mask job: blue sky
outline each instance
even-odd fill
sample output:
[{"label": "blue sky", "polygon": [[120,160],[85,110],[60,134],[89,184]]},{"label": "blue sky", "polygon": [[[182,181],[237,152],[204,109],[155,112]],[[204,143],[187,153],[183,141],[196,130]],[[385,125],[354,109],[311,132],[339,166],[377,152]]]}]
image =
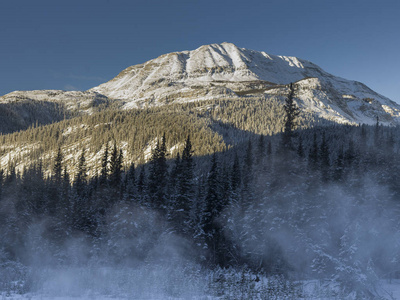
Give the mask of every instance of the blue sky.
[{"label": "blue sky", "polygon": [[326,71],[338,76],[363,82],[376,91],[400,103],[400,1],[396,0],[262,0],[258,1],[178,0],[137,1],[117,0],[50,0],[0,0],[0,95],[16,90],[46,89],[85,90],[111,79],[126,67],[146,61],[168,52],[195,49],[203,44],[231,42],[240,47],[264,51],[271,54],[296,56],[314,62]]}]

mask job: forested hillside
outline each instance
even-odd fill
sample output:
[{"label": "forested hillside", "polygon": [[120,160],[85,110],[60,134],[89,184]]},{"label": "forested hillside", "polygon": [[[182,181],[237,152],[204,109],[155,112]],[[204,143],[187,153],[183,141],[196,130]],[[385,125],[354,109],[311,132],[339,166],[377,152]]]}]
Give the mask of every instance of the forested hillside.
[{"label": "forested hillside", "polygon": [[[283,102],[279,100],[255,100],[227,101],[202,101],[183,104],[176,104],[160,107],[144,109],[134,109],[122,111],[110,109],[89,115],[79,116],[44,126],[32,127],[27,130],[0,136],[0,154],[2,166],[6,171],[10,164],[20,172],[33,161],[41,161],[46,175],[50,172],[52,164],[58,148],[63,149],[65,160],[65,165],[72,174],[76,171],[80,151],[85,150],[87,162],[90,167],[92,176],[99,167],[98,160],[107,143],[115,143],[122,149],[124,156],[124,167],[128,167],[130,163],[141,164],[147,162],[158,138],[165,133],[167,150],[169,159],[174,158],[178,152],[182,151],[185,139],[190,133],[195,156],[204,155],[225,150],[258,134],[270,135],[281,132],[283,128],[284,117]],[[305,128],[317,123],[312,115],[303,112],[298,119],[299,126]],[[321,123],[327,124],[326,120]]]},{"label": "forested hillside", "polygon": [[[339,287],[327,292],[342,298],[355,292],[359,297],[371,297],[381,292],[379,286],[381,278],[398,278],[399,245],[396,241],[400,235],[399,213],[399,149],[400,131],[395,127],[371,126],[323,126],[293,131],[288,140],[282,134],[262,135],[278,130],[267,126],[246,136],[246,126],[251,126],[252,114],[262,114],[259,109],[250,110],[247,120],[239,119],[234,108],[238,103],[224,103],[225,107],[232,104],[232,109],[223,111],[221,103],[193,104],[163,114],[161,110],[112,112],[59,123],[2,137],[3,145],[28,141],[42,141],[44,149],[55,149],[51,159],[51,172],[47,176],[41,160],[25,167],[23,173],[15,172],[13,166],[5,167],[2,173],[0,204],[1,222],[1,262],[4,266],[1,287],[27,292],[41,284],[39,278],[34,279],[30,270],[37,270],[38,266],[65,267],[88,265],[109,266],[130,266],[134,269],[171,260],[185,264],[189,262],[199,268],[213,270],[217,267],[244,269],[258,277],[283,278],[272,282],[279,289],[300,297],[301,289],[294,281],[309,279],[328,280]],[[156,124],[162,122],[164,130],[149,126],[142,126],[145,134],[155,140],[147,164],[134,165],[119,141],[132,136],[133,149],[142,149],[145,145],[128,121],[136,119],[135,124]],[[77,147],[78,159],[76,170],[67,166],[69,152],[62,147],[69,139],[86,138],[84,126],[89,126],[92,135],[98,143],[90,146],[100,152],[89,166],[87,158],[90,152],[88,146]],[[207,283],[207,293],[229,295],[228,282],[213,290],[220,279],[216,278]],[[65,136],[60,132],[83,123],[82,129]],[[16,283],[9,279],[16,271],[25,279]],[[261,297],[268,292],[253,287],[252,292]],[[172,152],[169,147],[178,143],[183,143]],[[211,155],[206,154],[216,145],[220,145]],[[228,280],[230,275],[225,270],[221,275]],[[224,144],[227,137],[236,144]],[[119,126],[106,127],[111,123]]]}]

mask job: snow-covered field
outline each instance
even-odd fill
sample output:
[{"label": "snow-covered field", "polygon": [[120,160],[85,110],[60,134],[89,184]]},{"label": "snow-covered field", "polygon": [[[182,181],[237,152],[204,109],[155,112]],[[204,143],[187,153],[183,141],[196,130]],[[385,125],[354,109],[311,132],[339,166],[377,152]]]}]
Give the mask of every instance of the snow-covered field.
[{"label": "snow-covered field", "polygon": [[[103,268],[97,267],[31,270],[29,276],[22,280],[11,282],[9,286],[9,291],[0,292],[0,300],[20,299],[43,300],[56,299],[60,300],[107,299],[223,299],[305,299],[313,300],[321,299],[325,300],[342,299],[400,299],[400,280],[380,280],[376,285],[374,294],[364,298],[351,291],[345,291],[335,282],[328,280],[289,281],[281,277],[274,277],[266,278],[245,270],[219,269],[212,271],[201,269],[194,265],[171,265],[169,266],[150,266],[137,268]],[[24,292],[27,287],[31,291]]]}]

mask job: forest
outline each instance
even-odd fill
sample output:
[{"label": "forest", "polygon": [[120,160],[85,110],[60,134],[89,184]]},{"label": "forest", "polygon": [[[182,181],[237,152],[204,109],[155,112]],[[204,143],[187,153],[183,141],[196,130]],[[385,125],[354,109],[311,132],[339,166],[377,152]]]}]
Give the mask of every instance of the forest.
[{"label": "forest", "polygon": [[[286,299],[335,298],[346,299],[391,297],[382,283],[399,279],[400,231],[399,128],[382,126],[378,118],[375,125],[342,125],[308,121],[312,118],[298,108],[294,100],[295,89],[291,87],[284,103],[255,101],[250,103],[214,101],[122,112],[110,110],[0,136],[1,154],[9,162],[0,169],[0,290],[9,295],[36,293],[49,296],[107,295],[111,297],[160,298]],[[25,155],[14,155],[24,147],[28,149]],[[148,157],[143,153],[147,146],[151,150]]]},{"label": "forest", "polygon": [[[289,136],[282,134],[267,136],[255,135],[231,148],[208,155],[195,156],[190,134],[186,137],[183,150],[172,158],[167,152],[165,134],[158,137],[147,164],[125,166],[123,152],[115,141],[104,144],[96,176],[89,176],[85,155],[85,149],[81,149],[75,174],[70,174],[64,165],[64,155],[60,147],[53,161],[51,175],[46,175],[40,161],[25,168],[23,172],[15,171],[12,165],[1,171],[0,218],[1,245],[0,262],[3,266],[0,284],[2,290],[11,290],[24,293],[37,288],[31,272],[40,268],[56,268],[97,266],[135,269],[177,260],[184,265],[189,262],[201,270],[211,270],[225,274],[238,274],[230,270],[241,270],[258,278],[278,278],[277,286],[299,296],[300,290],[293,284],[298,280],[331,280],[341,288],[332,291],[332,295],[347,295],[355,292],[361,297],[375,296],[381,279],[397,279],[400,275],[397,265],[399,257],[399,195],[400,191],[399,162],[400,132],[398,128],[381,126],[378,120],[375,126],[334,125],[294,130]],[[206,284],[208,287],[219,282],[218,278]]]}]

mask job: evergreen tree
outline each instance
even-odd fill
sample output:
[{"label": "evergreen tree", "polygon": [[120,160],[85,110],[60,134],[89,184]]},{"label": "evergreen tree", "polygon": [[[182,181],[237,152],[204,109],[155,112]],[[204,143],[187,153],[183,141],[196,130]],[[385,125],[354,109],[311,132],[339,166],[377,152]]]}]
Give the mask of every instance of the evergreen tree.
[{"label": "evergreen tree", "polygon": [[54,181],[58,184],[62,183],[61,182],[62,174],[62,162],[63,158],[61,150],[61,149],[59,146],[57,153],[54,164],[53,171],[53,175]]},{"label": "evergreen tree", "polygon": [[343,173],[344,163],[343,161],[344,157],[343,151],[343,147],[341,147],[339,151],[336,159],[334,164],[333,179],[338,182],[341,182],[343,177]]},{"label": "evergreen tree", "polygon": [[262,133],[259,137],[259,138],[257,146],[257,162],[258,164],[262,163],[262,162],[264,158],[266,149],[265,148],[265,141],[264,136]]},{"label": "evergreen tree", "polygon": [[146,179],[145,168],[146,167],[142,166],[141,167],[137,183],[137,189],[139,196],[139,201],[141,204],[145,204],[142,202],[144,202],[146,189]]},{"label": "evergreen tree", "polygon": [[105,184],[109,175],[109,163],[108,159],[109,151],[108,141],[105,146],[104,152],[103,155],[101,162],[101,167],[100,180],[100,184]]},{"label": "evergreen tree", "polygon": [[155,148],[152,152],[152,156],[150,162],[150,166],[148,182],[148,192],[150,199],[152,207],[163,210],[166,207],[165,198],[168,174],[168,167],[166,161],[166,139],[164,134],[160,144],[158,140]]},{"label": "evergreen tree", "polygon": [[87,182],[87,172],[85,154],[85,150],[82,150],[81,155],[78,162],[78,167],[74,182],[74,186],[78,196],[83,196],[85,191],[85,189]]},{"label": "evergreen tree", "polygon": [[212,265],[218,263],[216,254],[218,250],[217,249],[219,242],[219,237],[220,235],[219,228],[216,223],[216,221],[223,207],[221,201],[220,192],[219,169],[217,160],[216,153],[214,153],[211,158],[211,167],[207,179],[207,191],[205,201],[204,226],[205,240],[210,252]]},{"label": "evergreen tree", "polygon": [[304,150],[302,141],[302,137],[300,135],[298,141],[297,154],[301,159],[304,158]]},{"label": "evergreen tree", "polygon": [[126,174],[125,179],[125,186],[124,191],[125,191],[124,195],[125,201],[129,202],[134,200],[135,196],[135,179],[136,181],[135,174],[135,167],[134,163],[132,163],[129,168]]},{"label": "evergreen tree", "polygon": [[110,184],[113,189],[118,193],[121,186],[122,178],[122,172],[123,154],[121,149],[118,149],[116,143],[114,143],[114,146],[111,154],[110,163]]},{"label": "evergreen tree", "polygon": [[375,147],[378,147],[380,142],[380,127],[379,118],[377,115],[376,119],[376,123],[374,133],[374,143]]},{"label": "evergreen tree", "polygon": [[249,139],[244,159],[243,174],[242,176],[243,180],[243,188],[245,192],[248,192],[250,188],[250,183],[252,178],[253,168],[253,157],[252,144],[251,139]]},{"label": "evergreen tree", "polygon": [[316,170],[318,167],[318,160],[319,162],[318,155],[318,148],[317,137],[316,132],[314,132],[313,137],[313,143],[309,153],[309,164],[312,170]]},{"label": "evergreen tree", "polygon": [[235,153],[234,160],[232,168],[231,177],[231,186],[234,192],[235,192],[240,188],[241,184],[241,179],[240,164],[239,159],[237,153]]},{"label": "evergreen tree", "polygon": [[294,100],[294,87],[292,83],[291,83],[289,87],[289,94],[287,98],[284,106],[285,114],[286,114],[285,118],[284,131],[282,137],[282,145],[284,149],[291,149],[293,148],[292,141],[293,132],[296,126],[296,119],[300,113],[300,111],[296,104]]},{"label": "evergreen tree", "polygon": [[322,178],[324,181],[328,181],[329,177],[330,159],[330,155],[328,145],[326,141],[325,132],[324,130],[322,137],[322,141],[320,149],[320,156],[321,168]]},{"label": "evergreen tree", "polygon": [[178,196],[177,200],[178,204],[178,209],[184,212],[183,218],[187,221],[189,211],[193,201],[194,195],[194,173],[193,175],[194,169],[192,154],[193,154],[191,140],[188,134],[182,156],[180,171],[178,178]]},{"label": "evergreen tree", "polygon": [[54,163],[53,169],[52,180],[47,184],[49,185],[48,190],[48,209],[51,215],[52,215],[56,214],[59,204],[61,195],[62,183],[62,159],[63,161],[61,150],[59,146],[57,153]]}]

